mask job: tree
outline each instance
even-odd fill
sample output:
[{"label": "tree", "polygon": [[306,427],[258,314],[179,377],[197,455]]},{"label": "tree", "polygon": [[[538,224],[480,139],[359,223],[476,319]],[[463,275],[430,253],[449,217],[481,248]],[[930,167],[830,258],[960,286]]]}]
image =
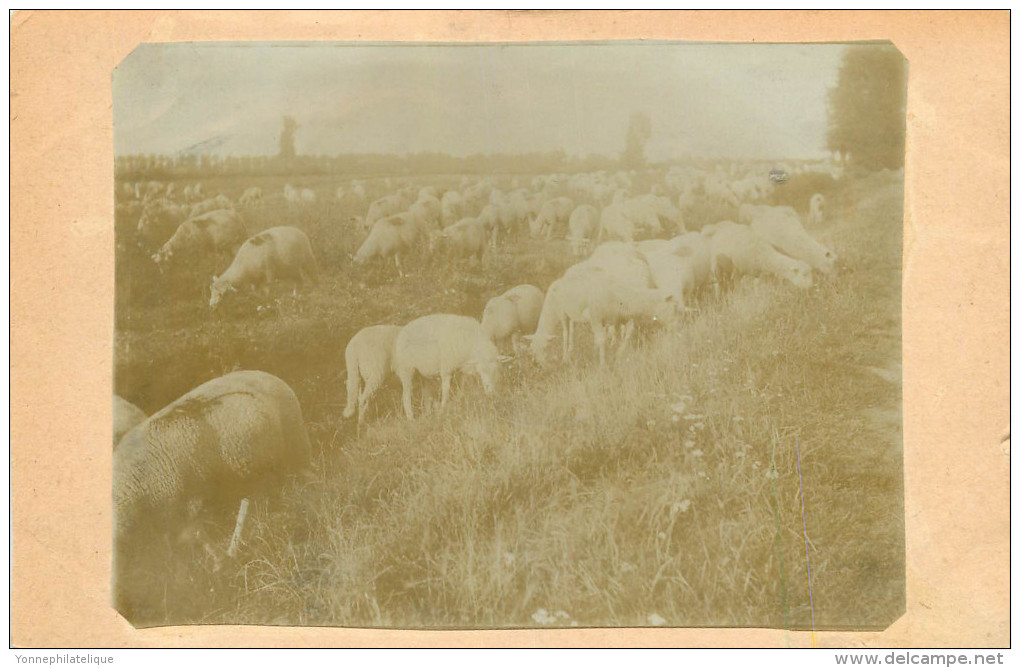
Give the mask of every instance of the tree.
[{"label": "tree", "polygon": [[279,157],[287,160],[295,158],[295,136],[298,125],[294,118],[290,116],[283,116],[283,128],[280,138],[280,148]]},{"label": "tree", "polygon": [[845,161],[848,157],[853,164],[871,170],[886,168],[895,169],[903,166],[905,142],[906,61],[895,47],[891,45],[856,45],[847,47],[840,66],[836,86],[829,90],[829,124],[827,142],[829,150],[839,153]]},{"label": "tree", "polygon": [[637,111],[631,114],[626,137],[625,148],[621,156],[621,163],[623,168],[629,170],[635,170],[643,168],[646,162],[644,151],[644,146],[651,136],[651,123],[647,114],[641,111]]}]

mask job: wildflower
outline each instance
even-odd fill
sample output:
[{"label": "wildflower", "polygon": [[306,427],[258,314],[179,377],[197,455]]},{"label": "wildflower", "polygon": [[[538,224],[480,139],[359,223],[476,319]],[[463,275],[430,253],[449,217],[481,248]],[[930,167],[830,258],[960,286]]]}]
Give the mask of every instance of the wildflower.
[{"label": "wildflower", "polygon": [[533,621],[539,624],[551,624],[556,622],[556,618],[543,608],[540,608],[532,614],[531,617]]},{"label": "wildflower", "polygon": [[621,563],[620,569],[622,573],[628,573],[636,571],[636,567],[632,564],[625,561]]},{"label": "wildflower", "polygon": [[649,420],[646,422],[646,426],[650,428],[654,427],[656,425],[656,421],[654,420]]},{"label": "wildflower", "polygon": [[778,478],[778,473],[774,468],[772,469],[771,469],[765,474],[768,479],[774,480]]},{"label": "wildflower", "polygon": [[504,565],[508,567],[513,565],[515,560],[515,555],[510,552],[503,552],[503,559]]},{"label": "wildflower", "polygon": [[688,449],[692,448],[695,444],[696,443],[692,440],[686,440],[683,445],[684,445],[684,448]]},{"label": "wildflower", "polygon": [[671,405],[670,407],[674,412],[679,413],[683,413],[687,405],[683,402],[679,402]]},{"label": "wildflower", "polygon": [[760,468],[761,464],[759,461],[755,461],[752,466],[752,469],[756,470]]},{"label": "wildflower", "polygon": [[652,626],[662,626],[667,623],[665,619],[656,613],[653,613],[647,616],[647,623]]},{"label": "wildflower", "polygon": [[701,420],[705,419],[705,415],[697,414],[688,414],[683,417],[687,420],[694,421]]},{"label": "wildflower", "polygon": [[673,415],[671,419],[673,423],[679,423],[680,420],[680,416],[678,415]]},{"label": "wildflower", "polygon": [[703,471],[698,471],[697,474],[698,477],[705,478],[707,479],[707,474]]},{"label": "wildflower", "polygon": [[745,456],[745,452],[742,448],[741,450],[737,450],[735,453],[735,456],[741,458]]},{"label": "wildflower", "polygon": [[665,540],[666,538],[666,534],[663,532],[659,532],[657,535],[660,540]]},{"label": "wildflower", "polygon": [[689,508],[691,504],[690,499],[685,499],[679,502],[674,502],[671,507],[671,515],[674,515],[678,513],[685,513]]},{"label": "wildflower", "polygon": [[692,456],[696,457],[700,457],[704,454],[703,453],[700,449],[696,449],[691,452]]}]

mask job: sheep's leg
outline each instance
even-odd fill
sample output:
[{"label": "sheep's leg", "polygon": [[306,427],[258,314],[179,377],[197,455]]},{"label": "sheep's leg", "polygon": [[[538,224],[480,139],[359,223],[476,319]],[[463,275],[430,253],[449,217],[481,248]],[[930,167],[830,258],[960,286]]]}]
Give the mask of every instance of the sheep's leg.
[{"label": "sheep's leg", "polygon": [[519,332],[515,331],[511,335],[511,345],[514,356],[520,356],[520,336]]},{"label": "sheep's leg", "polygon": [[249,502],[248,498],[243,498],[241,501],[234,531],[228,548],[227,553],[230,558],[234,558],[236,555],[247,514]]},{"label": "sheep's leg", "polygon": [[568,343],[571,321],[565,319],[561,320],[562,332],[562,357],[564,361],[567,361],[569,357],[569,350]]},{"label": "sheep's leg", "polygon": [[364,420],[366,415],[369,402],[379,387],[380,383],[367,379],[358,401],[359,406],[358,411],[359,411],[358,418],[359,426]]},{"label": "sheep's leg", "polygon": [[345,419],[353,416],[357,407],[359,392],[361,384],[360,374],[357,368],[349,368],[347,374],[346,390],[347,392],[346,405],[342,415]]},{"label": "sheep's leg", "polygon": [[592,325],[593,339],[599,353],[600,365],[605,365],[605,348],[606,334],[605,327],[600,323],[594,323],[593,321]]},{"label": "sheep's leg", "polygon": [[394,257],[395,263],[398,273],[400,277],[404,277],[404,272],[403,272],[399,254],[395,252]]},{"label": "sheep's leg", "polygon": [[412,370],[410,374],[403,373],[399,375],[402,385],[402,401],[405,413],[408,419],[414,419],[412,404],[413,372]]},{"label": "sheep's leg", "polygon": [[626,324],[622,326],[622,336],[619,350],[622,351],[626,348],[634,331],[635,325],[634,320],[628,320]]},{"label": "sheep's leg", "polygon": [[442,389],[441,400],[441,407],[445,407],[447,403],[450,391],[452,376],[450,373],[443,373],[441,376]]}]

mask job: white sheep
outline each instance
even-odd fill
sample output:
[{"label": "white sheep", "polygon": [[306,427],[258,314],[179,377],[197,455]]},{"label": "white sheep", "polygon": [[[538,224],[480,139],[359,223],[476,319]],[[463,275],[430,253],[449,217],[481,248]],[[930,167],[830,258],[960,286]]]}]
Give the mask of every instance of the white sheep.
[{"label": "white sheep", "polygon": [[418,318],[402,328],[396,339],[394,354],[394,369],[402,384],[404,411],[408,418],[413,419],[412,398],[413,379],[416,374],[426,377],[440,377],[442,386],[442,407],[447,404],[453,375],[458,372],[473,374],[478,376],[486,393],[492,393],[498,384],[500,359],[496,347],[482,332],[478,321],[468,316],[445,314],[435,314]]},{"label": "white sheep", "polygon": [[369,401],[378,389],[382,387],[388,377],[394,373],[393,360],[396,339],[402,327],[392,325],[377,325],[363,328],[352,337],[345,350],[345,357],[347,378],[346,383],[347,391],[346,406],[342,416],[346,419],[351,417],[357,412],[359,425],[364,421]]},{"label": "white sheep", "polygon": [[288,279],[303,287],[306,283],[317,284],[319,271],[307,235],[297,228],[281,226],[268,229],[253,236],[242,244],[230,266],[219,276],[213,278],[209,306],[215,309],[227,291],[234,291],[245,286],[262,286],[266,292],[273,281]]},{"label": "white sheep", "polygon": [[137,224],[138,244],[149,250],[157,249],[169,239],[183,222],[190,217],[190,207],[183,205],[176,205],[164,199],[158,199],[143,205],[142,212]]},{"label": "white sheep", "polygon": [[558,197],[547,200],[543,203],[537,216],[529,222],[531,237],[537,237],[543,234],[548,239],[561,229],[565,229],[568,225],[570,216],[574,208],[574,202],[568,197]]},{"label": "white sheep", "polygon": [[378,257],[384,262],[392,256],[400,276],[404,276],[403,268],[400,257],[409,251],[424,237],[424,230],[416,219],[407,214],[397,214],[377,221],[372,227],[368,236],[359,248],[352,261],[358,266]]},{"label": "white sheep", "polygon": [[370,204],[368,211],[361,225],[363,231],[369,230],[378,221],[398,214],[407,210],[409,203],[406,199],[398,195],[389,195],[376,200]]},{"label": "white sheep", "polygon": [[522,284],[514,287],[488,301],[484,309],[481,324],[483,334],[497,345],[510,337],[512,349],[516,355],[519,349],[519,339],[521,334],[534,332],[543,307],[544,293],[534,285]]},{"label": "white sheep", "polygon": [[626,346],[633,332],[635,318],[645,318],[669,324],[674,322],[677,312],[677,305],[670,294],[663,290],[642,288],[635,287],[612,279],[604,280],[593,279],[590,283],[587,305],[582,314],[583,318],[588,321],[592,329],[594,345],[598,349],[600,364],[605,364],[608,335],[609,328],[624,324],[625,333],[620,344],[620,351]]},{"label": "white sheep", "polygon": [[702,233],[709,241],[712,256],[711,260],[712,274],[715,280],[717,294],[721,284],[731,278],[733,274],[762,275],[771,275],[781,278],[802,289],[809,288],[812,284],[811,267],[806,263],[782,254],[774,249],[770,244],[755,233],[751,228],[728,221],[723,221],[703,228]]},{"label": "white sheep", "polygon": [[582,255],[586,247],[598,236],[599,226],[599,211],[592,205],[584,204],[575,208],[569,219],[569,237],[572,253],[576,256]]},{"label": "white sheep", "polygon": [[263,193],[262,188],[256,187],[248,187],[243,193],[237,202],[243,206],[255,206],[261,204],[263,200]]},{"label": "white sheep", "polygon": [[211,547],[206,526],[221,527],[241,504],[227,556],[234,556],[242,532],[248,498],[276,492],[290,473],[307,473],[311,450],[298,398],[283,380],[262,371],[237,371],[201,385],[154,414],[126,434],[113,453],[114,567],[114,606],[130,620],[153,614],[155,607],[162,604],[168,582],[152,581],[152,573],[143,566],[157,539],[169,539],[174,552],[196,542],[219,561],[220,552]]},{"label": "white sheep", "polygon": [[126,434],[133,428],[147,418],[147,415],[138,407],[117,395],[113,395],[113,443],[115,448],[122,438]]},{"label": "white sheep", "polygon": [[218,194],[215,198],[210,198],[202,201],[192,206],[190,212],[190,217],[196,217],[208,212],[223,209],[232,209],[233,205],[229,198],[222,194]]},{"label": "white sheep", "polygon": [[455,255],[462,257],[477,258],[479,265],[482,263],[487,246],[488,232],[486,222],[477,218],[467,218],[445,228],[437,234],[437,238],[443,240],[447,247],[452,249]]},{"label": "white sheep", "polygon": [[548,362],[547,348],[549,343],[556,338],[555,333],[560,328],[562,339],[562,361],[568,360],[573,347],[573,331],[576,323],[584,320],[584,314],[589,294],[589,277],[582,275],[557,279],[547,289],[539,319],[534,333],[523,337],[530,345],[530,351],[538,363],[544,365]]},{"label": "white sheep", "polygon": [[777,207],[759,213],[751,222],[751,229],[781,252],[806,263],[825,274],[832,274],[835,270],[836,254],[828,248],[811,237],[803,227],[796,213],[788,207]]},{"label": "white sheep", "polygon": [[245,238],[245,230],[240,215],[232,210],[221,209],[212,211],[197,217],[190,218],[182,223],[173,235],[151,258],[158,264],[163,264],[176,254],[209,251],[217,253],[231,250]]},{"label": "white sheep", "polygon": [[441,200],[441,222],[444,227],[451,225],[462,219],[464,215],[465,205],[462,195],[453,189],[444,193]]},{"label": "white sheep", "polygon": [[316,195],[314,191],[308,188],[305,188],[300,191],[300,200],[302,204],[314,204],[316,200]]}]

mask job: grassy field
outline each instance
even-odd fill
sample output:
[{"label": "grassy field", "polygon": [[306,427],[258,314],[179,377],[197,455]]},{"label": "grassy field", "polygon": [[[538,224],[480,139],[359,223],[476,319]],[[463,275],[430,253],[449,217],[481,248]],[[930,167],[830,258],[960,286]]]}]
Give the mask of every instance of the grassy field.
[{"label": "grassy field", "polygon": [[[282,202],[283,180],[205,181],[205,190],[235,197],[248,185],[264,186],[266,206],[246,214],[250,231],[287,223],[308,232],[324,274],[320,286],[296,297],[280,287],[269,301],[242,294],[213,314],[206,305],[213,266],[181,267],[161,276],[144,254],[124,244],[118,255],[115,369],[116,392],[151,413],[206,380],[238,368],[263,369],[289,382],[301,400],[316,456],[316,480],[288,486],[280,497],[255,505],[240,556],[215,574],[204,560],[173,559],[159,623],[229,623],[424,627],[611,626],[755,626],[842,629],[885,628],[904,610],[903,480],[900,423],[900,310],[902,177],[886,173],[826,184],[832,222],[813,232],[840,254],[840,272],[805,292],[767,280],[745,280],[719,300],[706,295],[678,332],[650,332],[602,369],[592,355],[587,331],[580,338],[581,355],[572,363],[539,370],[526,356],[509,363],[501,392],[487,398],[472,379],[459,384],[449,407],[410,423],[399,415],[399,386],[382,392],[363,431],[344,420],[343,348],[357,329],[374,323],[401,324],[426,313],[453,312],[479,317],[486,299],[522,282],[545,287],[573,262],[566,242],[518,241],[489,254],[482,266],[418,257],[403,280],[390,268],[354,269],[349,258],[360,240],[345,221],[364,208],[333,201],[334,179],[292,179],[293,186],[316,187],[321,201],[305,209]],[[776,198],[804,204],[819,183],[798,183],[795,176]],[[691,216],[694,228],[734,213],[705,209]],[[435,176],[421,182],[454,187],[458,180]],[[369,199],[385,189],[372,181]]]}]

